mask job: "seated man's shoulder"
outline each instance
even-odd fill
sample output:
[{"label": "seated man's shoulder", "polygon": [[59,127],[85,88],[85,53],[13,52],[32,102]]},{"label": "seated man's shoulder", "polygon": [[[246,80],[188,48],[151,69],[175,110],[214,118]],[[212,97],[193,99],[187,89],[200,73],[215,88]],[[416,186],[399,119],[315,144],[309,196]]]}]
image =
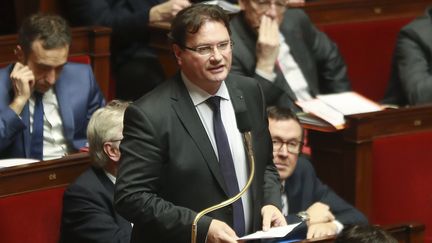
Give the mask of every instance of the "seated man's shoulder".
[{"label": "seated man's shoulder", "polygon": [[77,177],[74,182],[69,185],[69,187],[72,187],[76,185],[79,186],[85,186],[92,185],[96,184],[93,182],[97,181],[97,176],[98,178],[97,172],[98,174],[97,170],[101,170],[100,173],[102,173],[104,172],[101,169],[93,168],[95,167],[90,166],[90,167]]}]

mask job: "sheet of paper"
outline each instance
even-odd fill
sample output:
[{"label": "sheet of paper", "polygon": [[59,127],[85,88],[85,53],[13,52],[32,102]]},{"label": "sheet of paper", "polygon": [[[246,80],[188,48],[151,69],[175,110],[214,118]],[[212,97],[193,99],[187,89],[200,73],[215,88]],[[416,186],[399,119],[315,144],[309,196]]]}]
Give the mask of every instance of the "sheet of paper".
[{"label": "sheet of paper", "polygon": [[11,159],[1,159],[0,162],[0,168],[7,167],[15,166],[19,165],[32,163],[39,162],[39,160],[32,159],[20,158],[15,158]]},{"label": "sheet of paper", "polygon": [[323,101],[327,104],[335,109],[345,115],[357,114],[369,112],[379,111],[383,109],[382,107],[373,101],[366,98],[355,92],[344,92],[342,93],[331,94],[325,95],[317,95],[317,98]]},{"label": "sheet of paper", "polygon": [[261,239],[278,238],[286,236],[289,233],[296,227],[300,224],[302,223],[300,222],[301,223],[291,224],[286,226],[276,227],[271,228],[266,232],[262,231],[258,231],[252,234],[241,237],[239,240],[244,240]]},{"label": "sheet of paper", "polygon": [[321,100],[319,99],[311,99],[313,100],[303,101],[298,101],[297,104],[306,112],[311,113],[317,116],[326,121],[332,125],[337,128],[343,127],[345,123],[344,115],[331,107]]}]

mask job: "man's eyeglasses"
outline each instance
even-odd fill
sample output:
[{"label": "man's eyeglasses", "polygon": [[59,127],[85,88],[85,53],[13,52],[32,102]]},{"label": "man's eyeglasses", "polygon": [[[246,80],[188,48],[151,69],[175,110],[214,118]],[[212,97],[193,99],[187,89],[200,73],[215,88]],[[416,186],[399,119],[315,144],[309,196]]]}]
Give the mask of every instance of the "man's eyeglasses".
[{"label": "man's eyeglasses", "polygon": [[286,146],[286,148],[289,153],[295,154],[299,154],[301,149],[301,147],[303,144],[303,142],[296,140],[285,141],[277,140],[272,140],[273,146],[273,151],[276,152],[280,152],[285,144]]},{"label": "man's eyeglasses", "polygon": [[226,41],[218,43],[215,45],[203,45],[192,48],[192,47],[183,46],[183,48],[197,53],[200,55],[205,56],[207,56],[211,54],[214,54],[215,48],[216,47],[219,52],[225,51],[232,48],[233,44],[234,44],[233,41],[229,40],[230,41]]},{"label": "man's eyeglasses", "polygon": [[274,4],[276,6],[277,10],[281,11],[285,9],[287,6],[287,1],[285,0],[250,0],[258,6],[256,7],[262,11],[267,11],[271,6],[271,4]]}]

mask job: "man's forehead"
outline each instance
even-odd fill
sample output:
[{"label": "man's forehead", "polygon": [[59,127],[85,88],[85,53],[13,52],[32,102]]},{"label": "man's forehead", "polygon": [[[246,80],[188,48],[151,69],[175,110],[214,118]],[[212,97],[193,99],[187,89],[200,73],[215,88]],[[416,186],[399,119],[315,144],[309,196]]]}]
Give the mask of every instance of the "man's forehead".
[{"label": "man's forehead", "polygon": [[60,47],[52,49],[45,49],[43,46],[41,41],[36,41],[32,43],[32,48],[30,54],[30,56],[34,56],[35,60],[34,60],[36,63],[51,66],[57,66],[62,65],[67,61],[69,50],[69,46],[67,45]]},{"label": "man's forehead", "polygon": [[[203,43],[210,42],[210,43],[224,41],[231,39],[227,28],[223,22],[219,21],[205,21],[200,27],[196,33],[191,33],[188,31],[186,35],[186,42],[194,42],[198,41]],[[210,33],[208,32],[213,31]]]}]

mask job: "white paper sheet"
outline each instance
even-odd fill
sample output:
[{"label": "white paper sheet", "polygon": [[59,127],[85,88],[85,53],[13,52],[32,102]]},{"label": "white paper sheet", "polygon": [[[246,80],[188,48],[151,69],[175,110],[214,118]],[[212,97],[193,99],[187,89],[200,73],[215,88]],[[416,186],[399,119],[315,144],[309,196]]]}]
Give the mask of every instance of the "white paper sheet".
[{"label": "white paper sheet", "polygon": [[289,233],[296,227],[300,224],[302,223],[300,222],[301,223],[291,224],[286,226],[276,227],[271,228],[266,232],[262,231],[258,231],[252,234],[244,236],[238,239],[239,240],[244,240],[261,239],[278,238],[286,236]]},{"label": "white paper sheet", "polygon": [[1,159],[0,162],[0,168],[7,167],[9,167],[19,165],[32,163],[39,162],[39,160],[34,159],[18,158],[15,158],[11,159]]}]

